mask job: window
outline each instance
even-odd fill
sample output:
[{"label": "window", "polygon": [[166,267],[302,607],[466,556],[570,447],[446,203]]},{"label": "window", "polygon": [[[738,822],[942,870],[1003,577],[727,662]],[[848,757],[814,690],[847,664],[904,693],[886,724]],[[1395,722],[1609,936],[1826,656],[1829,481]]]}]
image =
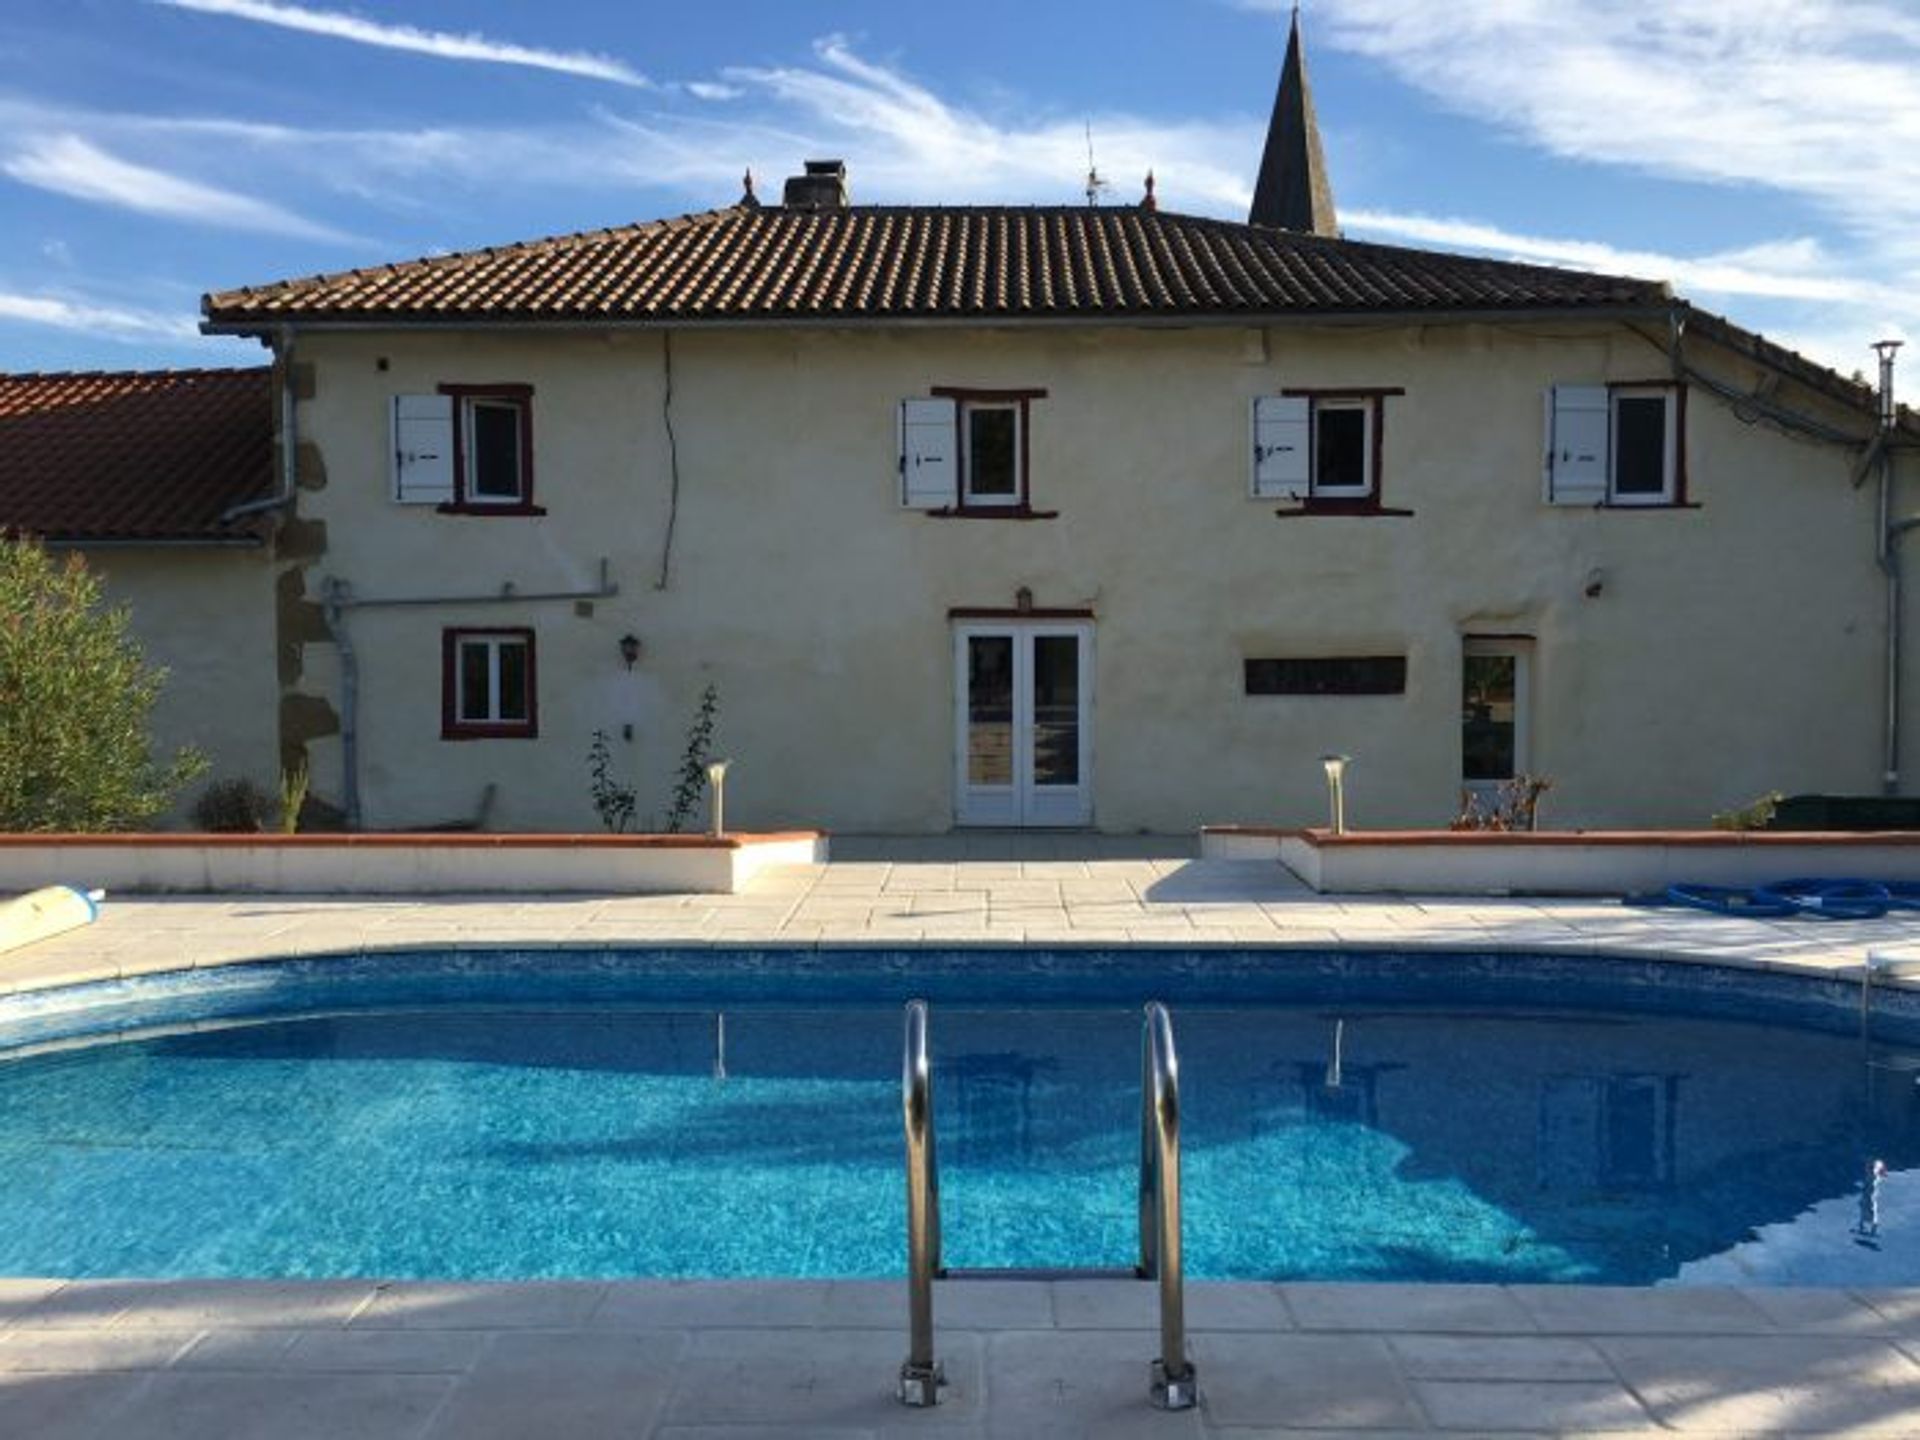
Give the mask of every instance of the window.
[{"label": "window", "polygon": [[1253,403],[1253,447],[1250,495],[1257,499],[1283,499],[1295,502],[1300,509],[1281,513],[1409,513],[1384,510],[1379,497],[1385,398],[1405,392],[1394,388],[1362,391],[1287,391],[1280,395],[1256,397]]},{"label": "window", "polygon": [[1406,686],[1406,660],[1404,656],[1370,656],[1362,657],[1292,658],[1247,658],[1244,663],[1245,693],[1250,696],[1272,696],[1387,695],[1404,693]]},{"label": "window", "polygon": [[546,513],[533,503],[531,386],[503,385],[442,385],[438,394],[393,397],[394,499],[401,504],[432,504],[447,514],[538,515]]},{"label": "window", "polygon": [[1684,429],[1685,389],[1675,384],[1659,383],[1604,386],[1555,386],[1549,391],[1547,417],[1549,439],[1546,469],[1547,500],[1550,504],[1595,507],[1676,506],[1685,505]]},{"label": "window", "polygon": [[532,738],[537,734],[534,634],[530,628],[492,630],[450,629],[443,632],[443,739]]},{"label": "window", "polygon": [[1462,694],[1461,763],[1462,785],[1470,792],[1492,795],[1501,784],[1529,771],[1531,640],[1525,637],[1466,638],[1462,647]]},{"label": "window", "polygon": [[1057,512],[1033,510],[1028,470],[1030,401],[1046,397],[1046,390],[990,391],[935,387],[931,398],[913,398],[901,402],[899,430],[900,499],[902,506],[944,516],[1029,519],[1050,518]]}]

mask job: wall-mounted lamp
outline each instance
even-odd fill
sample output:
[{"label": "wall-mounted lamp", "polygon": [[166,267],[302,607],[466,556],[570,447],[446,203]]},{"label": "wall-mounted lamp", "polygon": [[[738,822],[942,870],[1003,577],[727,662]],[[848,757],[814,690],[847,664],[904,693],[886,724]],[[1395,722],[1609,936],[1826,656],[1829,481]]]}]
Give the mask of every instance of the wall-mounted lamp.
[{"label": "wall-mounted lamp", "polygon": [[726,759],[708,764],[705,772],[710,788],[710,835],[717,838],[724,834],[724,787],[726,774],[731,762]]},{"label": "wall-mounted lamp", "polygon": [[1344,813],[1344,772],[1352,757],[1342,754],[1328,754],[1320,757],[1328,781],[1331,830],[1334,835],[1343,835],[1346,831]]},{"label": "wall-mounted lamp", "polygon": [[642,653],[642,643],[638,637],[630,632],[621,637],[618,643],[619,652],[626,668],[631,671]]}]

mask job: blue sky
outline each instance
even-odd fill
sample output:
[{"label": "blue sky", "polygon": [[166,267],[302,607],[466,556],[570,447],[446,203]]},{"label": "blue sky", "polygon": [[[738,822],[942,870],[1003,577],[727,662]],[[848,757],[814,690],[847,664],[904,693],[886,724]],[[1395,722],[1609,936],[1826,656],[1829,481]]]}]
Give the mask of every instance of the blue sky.
[{"label": "blue sky", "polygon": [[[845,157],[857,202],[1080,201],[1089,127],[1110,203],[1133,204],[1151,167],[1165,208],[1243,218],[1284,48],[1287,0],[1105,0],[1101,5],[975,0],[965,6],[736,0],[707,6],[607,0],[537,6],[500,0],[8,0],[0,13],[0,370],[253,364],[259,347],[194,331],[202,291],[731,204],[750,165],[768,197],[805,157]],[[1342,223],[1349,236],[1665,278],[1690,298],[1846,371],[1871,368],[1870,341],[1920,332],[1920,0],[1308,0],[1308,59]]]}]

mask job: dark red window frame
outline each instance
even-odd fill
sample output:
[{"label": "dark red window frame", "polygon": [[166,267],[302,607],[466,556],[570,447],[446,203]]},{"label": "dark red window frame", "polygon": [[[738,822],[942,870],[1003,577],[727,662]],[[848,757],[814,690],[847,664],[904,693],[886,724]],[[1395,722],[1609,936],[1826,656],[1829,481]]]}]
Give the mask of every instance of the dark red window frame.
[{"label": "dark red window frame", "polygon": [[[481,516],[542,516],[548,512],[534,503],[533,434],[531,409],[533,386],[522,383],[493,383],[485,384],[441,384],[437,393],[451,397],[454,405],[453,426],[453,500],[438,507],[441,513]],[[466,418],[467,401],[482,400],[515,406],[519,413],[521,495],[517,502],[503,503],[472,499],[467,492]]]},{"label": "dark red window frame", "polygon": [[[442,739],[451,741],[504,738],[536,738],[538,734],[538,695],[535,632],[531,627],[451,627],[443,630],[442,685]],[[460,653],[462,641],[472,639],[515,639],[524,641],[526,653],[527,716],[524,720],[503,722],[463,720],[459,716]]]},{"label": "dark red window frame", "polygon": [[[1031,401],[1049,397],[1045,388],[1013,389],[986,389],[935,385],[930,390],[930,396],[955,400],[955,447],[956,467],[954,504],[924,513],[941,518],[1019,520],[1038,520],[1056,518],[1059,512],[1035,510],[1031,502],[1030,449]],[[966,502],[966,412],[968,403],[988,405],[1016,405],[1019,412],[1018,496],[1013,504],[992,505]]]},{"label": "dark red window frame", "polygon": [[[1274,512],[1282,518],[1312,515],[1356,516],[1412,516],[1412,510],[1388,508],[1383,501],[1385,398],[1404,396],[1404,387],[1345,387],[1337,388],[1284,388],[1280,393],[1284,397],[1310,400],[1310,444],[1318,448],[1317,414],[1319,401],[1366,401],[1370,408],[1371,449],[1370,462],[1371,487],[1365,496],[1325,496],[1312,493],[1315,476],[1309,471],[1309,493],[1295,506],[1282,508]],[[1317,464],[1317,454],[1310,455],[1310,465]]]}]

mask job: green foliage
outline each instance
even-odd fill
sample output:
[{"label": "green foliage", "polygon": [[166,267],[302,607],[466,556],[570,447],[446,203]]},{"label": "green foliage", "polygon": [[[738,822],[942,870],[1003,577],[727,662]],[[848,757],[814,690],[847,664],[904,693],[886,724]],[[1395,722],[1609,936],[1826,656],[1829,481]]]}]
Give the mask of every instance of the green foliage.
[{"label": "green foliage", "polygon": [[604,731],[595,729],[588,755],[591,801],[604,827],[611,833],[624,833],[633,821],[637,800],[636,793],[633,788],[619,784],[611,775],[612,756],[608,734]]},{"label": "green foliage", "polygon": [[1745,806],[1713,814],[1711,818],[1712,828],[1729,831],[1761,830],[1768,826],[1785,795],[1776,791],[1762,795]]},{"label": "green foliage", "polygon": [[191,817],[197,829],[218,833],[251,833],[265,830],[272,802],[264,790],[248,778],[219,779],[209,784],[192,805]]},{"label": "green foliage", "polygon": [[693,818],[707,784],[706,767],[710,759],[718,704],[717,688],[710,683],[703,691],[696,716],[689,730],[666,825],[669,833],[681,833]]},{"label": "green foliage", "polygon": [[309,768],[303,759],[293,768],[282,772],[280,790],[279,829],[284,835],[297,833],[309,786]]},{"label": "green foliage", "polygon": [[129,612],[104,602],[99,583],[76,555],[57,562],[37,542],[0,540],[0,829],[12,831],[100,831],[133,828],[162,811],[176,792],[206,769],[205,758],[186,749],[162,763],[154,757],[147,723],[166,672],[148,666],[129,630]]}]

